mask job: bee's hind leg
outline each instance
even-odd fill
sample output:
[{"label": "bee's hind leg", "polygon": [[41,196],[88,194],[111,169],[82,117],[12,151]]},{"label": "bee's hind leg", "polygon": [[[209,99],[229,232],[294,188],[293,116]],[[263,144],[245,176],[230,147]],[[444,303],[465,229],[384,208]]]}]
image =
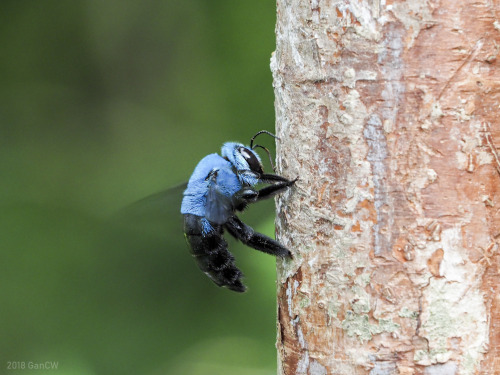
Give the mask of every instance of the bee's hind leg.
[{"label": "bee's hind leg", "polygon": [[291,257],[291,252],[278,242],[260,233],[256,232],[249,226],[245,224],[236,216],[232,216],[224,225],[230,234],[246,245],[262,252],[279,257]]}]

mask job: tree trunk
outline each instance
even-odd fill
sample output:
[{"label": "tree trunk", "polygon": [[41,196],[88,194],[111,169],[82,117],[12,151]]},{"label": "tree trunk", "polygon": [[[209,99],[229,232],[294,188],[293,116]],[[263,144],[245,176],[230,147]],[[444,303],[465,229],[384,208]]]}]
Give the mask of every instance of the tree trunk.
[{"label": "tree trunk", "polygon": [[278,144],[278,169],[287,178],[301,177],[295,188],[278,198],[277,237],[295,256],[278,264],[278,353],[280,374],[500,374],[500,193],[500,163],[495,145],[500,146],[500,73],[497,56],[500,48],[500,0],[457,1],[453,0],[335,0],[277,0],[277,48],[271,62],[274,79]]}]

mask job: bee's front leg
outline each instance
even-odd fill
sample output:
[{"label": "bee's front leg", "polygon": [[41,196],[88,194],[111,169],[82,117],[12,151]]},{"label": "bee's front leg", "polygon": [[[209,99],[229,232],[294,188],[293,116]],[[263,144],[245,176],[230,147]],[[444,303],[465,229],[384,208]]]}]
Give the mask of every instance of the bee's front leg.
[{"label": "bee's front leg", "polygon": [[250,187],[243,187],[242,189],[235,193],[232,199],[234,209],[239,211],[243,211],[247,206],[250,203],[256,202],[258,198],[259,192],[254,189]]},{"label": "bee's front leg", "polygon": [[260,190],[258,190],[258,194],[257,201],[265,199],[270,198],[278,194],[294,184],[298,180],[298,176],[295,180],[289,180],[281,176],[275,175],[266,174],[261,176],[261,180],[265,182],[270,182],[268,183],[277,182]]}]

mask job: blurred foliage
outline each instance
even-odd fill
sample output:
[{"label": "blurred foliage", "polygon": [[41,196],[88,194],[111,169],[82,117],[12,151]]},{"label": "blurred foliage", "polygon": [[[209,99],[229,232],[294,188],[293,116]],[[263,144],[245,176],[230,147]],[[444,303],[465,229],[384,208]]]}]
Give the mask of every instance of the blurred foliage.
[{"label": "blurred foliage", "polygon": [[[257,375],[275,373],[275,259],[231,242],[239,266],[244,270],[249,291],[242,295],[218,288],[198,270],[186,247],[178,223],[177,207],[173,207],[175,218],[159,225],[166,230],[158,235],[139,230],[117,230],[113,224],[114,213],[131,202],[187,180],[197,162],[208,153],[218,152],[222,143],[233,139],[247,143],[255,131],[274,128],[273,95],[269,59],[274,48],[275,3],[267,1],[195,0],[144,1],[132,0],[1,0],[0,5],[0,177],[0,373],[21,374],[27,370],[8,370],[8,362],[58,362],[57,374],[230,374]],[[261,231],[273,235],[272,201],[254,206],[242,218]]]}]

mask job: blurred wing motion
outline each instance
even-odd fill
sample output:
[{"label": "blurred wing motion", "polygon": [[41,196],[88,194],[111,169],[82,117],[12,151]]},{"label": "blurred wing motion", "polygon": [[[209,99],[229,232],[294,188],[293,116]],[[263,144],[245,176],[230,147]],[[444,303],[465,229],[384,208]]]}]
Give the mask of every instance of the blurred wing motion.
[{"label": "blurred wing motion", "polygon": [[133,203],[118,211],[111,220],[115,226],[135,232],[159,237],[182,236],[182,217],[180,210],[182,195],[188,183],[184,183],[179,185],[154,194]]}]

